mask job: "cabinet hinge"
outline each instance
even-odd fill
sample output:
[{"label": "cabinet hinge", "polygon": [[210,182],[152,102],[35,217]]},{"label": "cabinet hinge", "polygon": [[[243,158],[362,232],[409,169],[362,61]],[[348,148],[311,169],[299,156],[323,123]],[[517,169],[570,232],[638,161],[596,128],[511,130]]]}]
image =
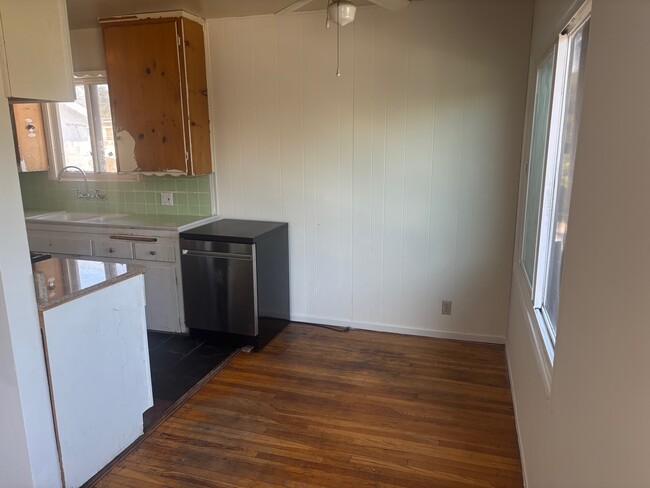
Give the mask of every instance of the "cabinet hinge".
[{"label": "cabinet hinge", "polygon": [[189,160],[189,153],[187,152],[185,152],[185,162],[187,163]]},{"label": "cabinet hinge", "polygon": [[179,36],[177,36],[177,46],[181,46],[181,37]]}]

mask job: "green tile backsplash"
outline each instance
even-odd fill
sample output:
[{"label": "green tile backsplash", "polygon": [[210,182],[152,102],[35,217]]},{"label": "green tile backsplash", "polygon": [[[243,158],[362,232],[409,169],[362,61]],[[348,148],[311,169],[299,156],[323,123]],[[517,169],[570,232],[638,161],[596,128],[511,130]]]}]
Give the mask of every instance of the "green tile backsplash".
[{"label": "green tile backsplash", "polygon": [[[60,210],[90,212],[135,214],[184,215],[208,216],[212,214],[211,204],[212,198],[210,176],[189,177],[185,176],[142,176],[140,182],[88,182],[91,192],[98,188],[109,197],[106,201],[77,199],[76,188],[83,188],[84,182],[59,182],[49,179],[48,172],[20,173],[20,180],[24,209]],[[174,206],[161,206],[160,201],[161,191],[173,192]]]}]

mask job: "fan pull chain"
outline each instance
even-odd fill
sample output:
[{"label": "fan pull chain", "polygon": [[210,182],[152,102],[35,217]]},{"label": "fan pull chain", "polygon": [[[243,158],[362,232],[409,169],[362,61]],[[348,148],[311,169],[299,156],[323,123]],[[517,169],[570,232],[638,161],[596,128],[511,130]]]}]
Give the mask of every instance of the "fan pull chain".
[{"label": "fan pull chain", "polygon": [[337,40],[337,67],[336,76],[341,77],[340,64],[340,17],[339,0],[328,0],[326,12],[326,28],[330,28],[330,16],[329,7],[336,2],[337,10],[336,8]]},{"label": "fan pull chain", "polygon": [[329,7],[332,1],[333,0],[328,0],[328,3],[326,9],[326,28],[329,29],[330,25]]},{"label": "fan pull chain", "polygon": [[[339,13],[339,9],[337,8],[337,70],[336,74],[338,78],[339,77],[341,76],[340,67],[340,32]],[[337,1],[337,5],[338,7],[338,0]]]}]

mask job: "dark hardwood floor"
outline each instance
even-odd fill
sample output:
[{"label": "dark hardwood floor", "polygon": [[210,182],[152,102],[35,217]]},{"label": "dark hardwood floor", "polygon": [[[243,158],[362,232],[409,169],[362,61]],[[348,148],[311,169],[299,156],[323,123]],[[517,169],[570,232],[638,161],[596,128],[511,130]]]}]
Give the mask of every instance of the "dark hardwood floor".
[{"label": "dark hardwood floor", "polygon": [[154,486],[187,487],[519,487],[523,486],[514,419],[503,346],[411,337],[360,331],[338,332],[307,325],[292,324],[259,353],[239,354],[175,413],[161,424],[133,451],[97,483],[102,487],[133,487]]}]

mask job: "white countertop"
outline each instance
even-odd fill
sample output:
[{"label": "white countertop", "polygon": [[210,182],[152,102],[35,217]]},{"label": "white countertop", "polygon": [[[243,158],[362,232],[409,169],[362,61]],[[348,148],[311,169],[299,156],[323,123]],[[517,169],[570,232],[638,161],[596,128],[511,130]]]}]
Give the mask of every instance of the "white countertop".
[{"label": "white countertop", "polygon": [[25,211],[25,218],[27,222],[47,224],[83,226],[97,227],[97,226],[128,229],[143,229],[173,231],[180,232],[218,220],[219,216],[159,215],[113,214],[88,213],[29,209]]},{"label": "white countertop", "polygon": [[37,286],[36,293],[39,311],[43,311],[86,295],[132,277],[146,272],[146,268],[140,265],[113,263],[107,263],[100,261],[92,261],[77,259],[52,258],[32,265],[35,276],[35,286],[38,282],[36,274],[41,273],[46,280],[48,272],[53,265],[61,269],[74,270],[74,273],[60,273],[60,283],[51,282],[56,288],[56,293],[54,287],[49,290],[52,294],[48,294],[47,288],[42,290]]}]

